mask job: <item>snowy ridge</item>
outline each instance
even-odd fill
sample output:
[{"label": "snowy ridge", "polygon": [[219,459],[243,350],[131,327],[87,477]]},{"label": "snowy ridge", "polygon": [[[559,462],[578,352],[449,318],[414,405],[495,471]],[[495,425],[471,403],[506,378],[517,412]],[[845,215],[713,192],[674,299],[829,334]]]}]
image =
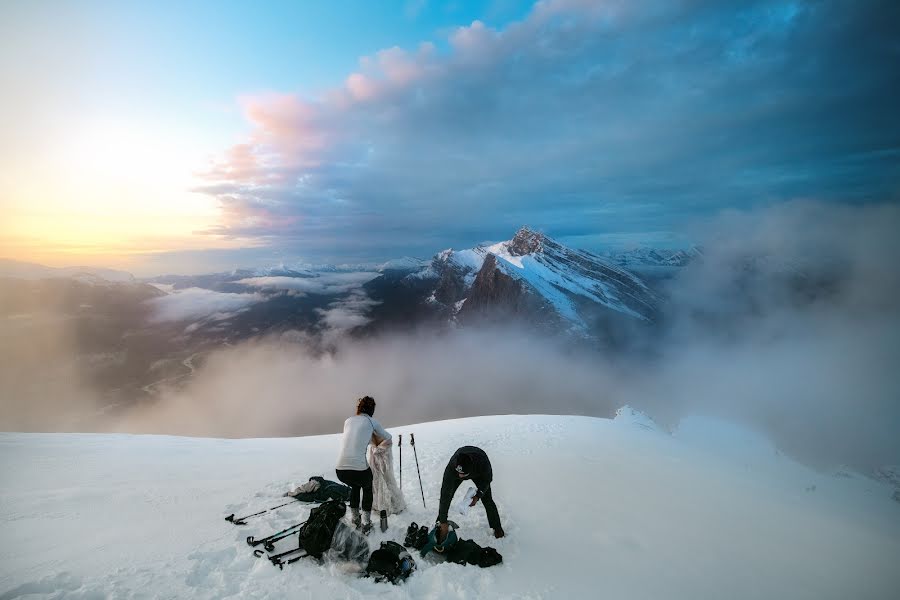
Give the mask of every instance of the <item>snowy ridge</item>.
[{"label": "snowy ridge", "polygon": [[[291,504],[237,527],[223,520],[228,513],[249,514],[284,502],[281,493],[319,473],[332,480],[340,441],[337,435],[296,438],[230,440],[107,434],[0,434],[0,517],[5,525],[0,577],[2,598],[283,598],[585,598],[604,597],[621,599],[788,598],[795,600],[881,599],[894,597],[900,582],[895,560],[900,543],[900,521],[888,485],[861,478],[838,478],[812,471],[762,448],[750,461],[649,428],[637,412],[623,409],[616,420],[568,416],[502,416],[473,418],[388,428],[393,435],[415,433],[427,509],[422,507],[415,467],[408,455],[403,466],[403,487],[409,507],[404,514],[391,518],[389,531],[370,534],[370,548],[387,539],[402,541],[408,522],[430,523],[435,517],[443,467],[455,448],[470,443],[485,449],[494,467],[493,491],[508,537],[493,539],[481,506],[453,518],[461,525],[460,536],[499,550],[504,563],[486,570],[424,559],[414,554],[419,569],[399,587],[356,577],[354,564],[301,561],[280,571],[263,558],[255,558],[244,538],[265,536],[307,518],[309,505]],[[715,422],[704,422],[705,441],[729,438],[715,434]],[[275,545],[278,552],[297,546],[295,537]]]},{"label": "snowy ridge", "polygon": [[474,249],[469,256],[457,252],[473,264],[481,264],[488,253],[497,257],[497,265],[505,274],[522,281],[532,290],[548,301],[561,316],[580,329],[586,324],[574,301],[576,297],[584,298],[604,307],[637,319],[647,321],[651,320],[661,299],[635,275],[589,252],[568,248],[541,234],[522,227],[512,240]]},{"label": "snowy ridge", "polygon": [[403,257],[396,259],[392,259],[383,263],[377,267],[377,271],[381,272],[388,271],[419,271],[426,268],[430,265],[430,261],[427,261],[411,257]]}]

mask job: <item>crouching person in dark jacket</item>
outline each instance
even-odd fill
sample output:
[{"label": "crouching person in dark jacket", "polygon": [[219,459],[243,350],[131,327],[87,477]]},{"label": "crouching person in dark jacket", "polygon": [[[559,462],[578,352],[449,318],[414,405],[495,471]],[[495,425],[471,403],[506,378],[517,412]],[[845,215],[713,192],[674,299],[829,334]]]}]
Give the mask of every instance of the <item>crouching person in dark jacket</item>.
[{"label": "crouching person in dark jacket", "polygon": [[491,463],[486,454],[482,449],[472,446],[465,446],[458,449],[451,458],[446,467],[443,476],[440,498],[438,519],[439,527],[439,539],[443,540],[447,536],[449,529],[447,521],[449,508],[454,495],[463,480],[471,480],[475,485],[477,490],[470,507],[482,500],[487,516],[489,525],[493,530],[496,538],[500,538],[505,535],[501,525],[499,513],[491,493],[492,471]]}]

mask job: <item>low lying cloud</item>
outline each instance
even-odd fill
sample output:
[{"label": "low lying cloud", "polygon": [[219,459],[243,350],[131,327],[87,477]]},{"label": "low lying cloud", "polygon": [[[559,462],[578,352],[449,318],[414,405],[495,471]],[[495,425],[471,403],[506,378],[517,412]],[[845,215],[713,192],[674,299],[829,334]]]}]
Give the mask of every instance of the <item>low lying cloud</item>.
[{"label": "low lying cloud", "polygon": [[215,318],[218,313],[219,319],[228,318],[228,314],[247,308],[252,305],[266,300],[265,296],[259,293],[224,293],[195,287],[175,291],[164,296],[147,301],[151,306],[154,312],[153,319],[159,322],[168,321],[181,321],[197,319]]},{"label": "low lying cloud", "polygon": [[258,340],[215,353],[188,386],[152,408],[132,412],[127,420],[117,425],[124,430],[163,431],[193,435],[246,436],[313,434],[337,432],[361,395],[372,394],[379,402],[377,416],[390,425],[485,414],[571,412],[574,407],[591,407],[591,414],[610,414],[617,406],[608,386],[615,378],[587,356],[571,355],[515,330],[389,336],[357,343],[344,339],[334,351],[320,356],[283,339]]},{"label": "low lying cloud", "polygon": [[[539,337],[518,329],[426,331],[354,342],[338,333],[364,323],[371,300],[357,295],[321,311],[333,334],[326,354],[311,353],[307,338],[297,344],[284,338],[253,341],[213,355],[188,387],[142,414],[133,414],[123,428],[193,434],[245,436],[336,432],[357,397],[369,393],[379,401],[378,415],[389,425],[485,414],[526,413],[565,413],[609,416],[623,403],[638,407],[671,429],[686,415],[707,414],[742,422],[767,433],[783,451],[824,468],[846,463],[864,470],[900,461],[900,380],[893,371],[900,360],[900,274],[894,265],[900,249],[894,232],[900,230],[900,208],[894,205],[836,206],[811,202],[799,202],[762,211],[728,213],[694,233],[703,240],[704,256],[669,283],[665,330],[636,344],[633,353],[606,354]],[[255,398],[249,418],[245,400]]]},{"label": "low lying cloud", "polygon": [[368,272],[347,272],[318,274],[314,277],[300,277],[270,276],[246,278],[235,282],[236,283],[268,290],[281,290],[313,294],[334,294],[345,293],[358,288],[363,284],[379,276],[377,272],[366,271]]},{"label": "low lying cloud", "polygon": [[325,331],[323,335],[323,344],[327,347],[333,347],[354,329],[368,324],[372,320],[366,315],[371,308],[382,302],[373,300],[362,290],[358,290],[347,297],[331,303],[326,309],[315,309],[322,318],[322,322],[325,327]]},{"label": "low lying cloud", "polygon": [[[900,464],[900,376],[900,273],[895,264],[900,252],[900,206],[892,204],[852,206],[799,202],[770,209],[729,213],[695,231],[705,254],[665,287],[668,302],[661,330],[635,341],[630,351],[603,352],[513,328],[429,329],[356,340],[340,333],[365,322],[373,301],[358,292],[320,311],[327,327],[321,336],[297,331],[249,341],[208,354],[184,387],[163,390],[157,401],[80,421],[82,429],[238,437],[334,433],[355,407],[355,399],[367,393],[378,400],[377,416],[388,426],[485,414],[581,414],[607,417],[624,404],[634,405],[671,430],[685,415],[711,415],[744,423],[766,433],[783,452],[826,469],[844,464],[867,472],[884,464]],[[40,396],[30,395],[29,420],[32,427]],[[83,401],[82,388],[77,388],[67,410]],[[65,364],[58,352],[52,364]],[[43,381],[34,390],[50,390]],[[49,354],[35,351],[35,359]]]}]

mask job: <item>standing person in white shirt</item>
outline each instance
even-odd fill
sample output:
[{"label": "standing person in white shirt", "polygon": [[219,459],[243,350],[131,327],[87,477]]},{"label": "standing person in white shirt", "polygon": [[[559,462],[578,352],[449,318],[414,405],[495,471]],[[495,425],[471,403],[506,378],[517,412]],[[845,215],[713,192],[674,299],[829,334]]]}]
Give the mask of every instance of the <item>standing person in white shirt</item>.
[{"label": "standing person in white shirt", "polygon": [[[373,441],[373,434],[378,442],[391,440],[391,435],[373,418],[375,407],[375,400],[368,395],[358,400],[356,415],[349,418],[344,422],[341,452],[335,469],[338,479],[351,488],[350,503],[353,525],[367,533],[372,529],[371,514],[373,500],[373,473],[367,462],[366,453],[369,443]],[[362,493],[362,518],[360,514],[360,493]]]}]

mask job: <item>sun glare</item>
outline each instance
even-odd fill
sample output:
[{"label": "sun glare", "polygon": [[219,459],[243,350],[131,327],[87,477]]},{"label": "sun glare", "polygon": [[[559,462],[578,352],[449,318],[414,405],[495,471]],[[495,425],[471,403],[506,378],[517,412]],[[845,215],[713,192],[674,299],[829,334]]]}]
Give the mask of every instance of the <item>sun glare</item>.
[{"label": "sun glare", "polygon": [[[14,181],[10,194],[16,202],[6,214],[3,235],[7,239],[5,252],[21,260],[43,260],[49,262],[70,262],[76,256],[86,259],[198,246],[196,231],[208,228],[217,221],[216,201],[206,195],[189,191],[197,185],[193,175],[203,167],[205,158],[197,144],[154,124],[136,125],[131,121],[84,122],[48,146],[45,153],[30,167],[41,176]],[[203,235],[203,246],[221,246]]]}]

